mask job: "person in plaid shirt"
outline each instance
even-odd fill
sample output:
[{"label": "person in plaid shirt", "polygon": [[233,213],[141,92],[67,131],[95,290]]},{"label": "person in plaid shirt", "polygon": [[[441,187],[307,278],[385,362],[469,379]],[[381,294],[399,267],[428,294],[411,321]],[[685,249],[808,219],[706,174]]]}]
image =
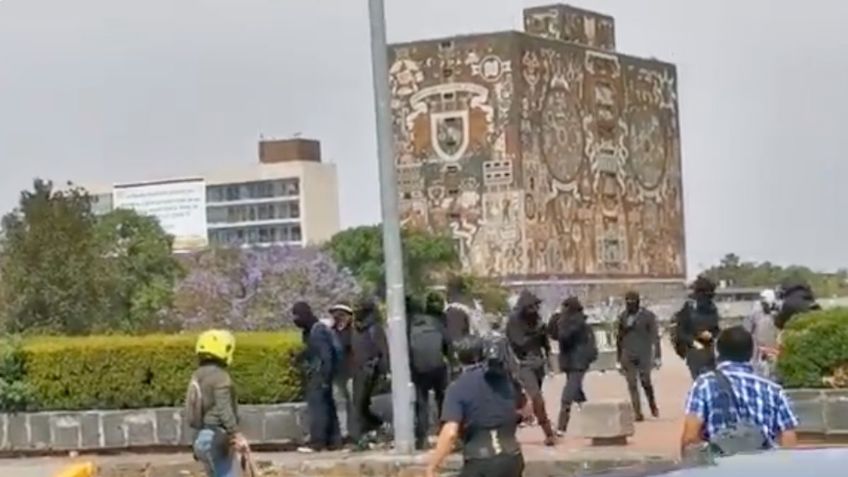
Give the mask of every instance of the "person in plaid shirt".
[{"label": "person in plaid shirt", "polygon": [[[760,427],[767,441],[763,444],[765,449],[777,447],[793,447],[797,445],[797,436],[795,431],[798,421],[781,386],[756,374],[751,363],[754,351],[753,336],[740,325],[722,331],[717,341],[718,369],[728,377],[736,397],[736,407],[732,402],[730,396],[722,392],[715,373],[709,372],[702,375],[693,383],[686,401],[684,427],[681,439],[681,449],[707,442],[719,431],[729,428],[736,422],[743,421]],[[729,409],[731,415],[729,420],[724,409]]]}]

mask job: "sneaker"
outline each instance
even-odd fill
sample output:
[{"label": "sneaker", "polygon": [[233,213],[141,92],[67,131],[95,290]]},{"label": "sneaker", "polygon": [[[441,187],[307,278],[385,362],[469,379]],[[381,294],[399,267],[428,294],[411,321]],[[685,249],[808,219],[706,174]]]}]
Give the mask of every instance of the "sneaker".
[{"label": "sneaker", "polygon": [[301,447],[300,446],[297,450],[298,453],[305,454],[313,454],[317,452],[317,450],[311,447],[305,446]]}]

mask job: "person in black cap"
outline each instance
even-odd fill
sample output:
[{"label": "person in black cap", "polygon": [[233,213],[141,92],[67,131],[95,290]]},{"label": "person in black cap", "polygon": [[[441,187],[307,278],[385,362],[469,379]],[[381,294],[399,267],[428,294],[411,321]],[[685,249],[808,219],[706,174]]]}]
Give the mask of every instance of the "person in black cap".
[{"label": "person in black cap", "polygon": [[641,305],[641,297],[636,291],[630,291],[625,296],[625,310],[619,315],[616,337],[617,362],[626,379],[636,420],[644,421],[638,384],[641,383],[653,417],[659,417],[659,412],[651,379],[652,368],[659,368],[661,361],[661,355],[657,317],[649,310]]},{"label": "person in black cap", "polygon": [[692,286],[692,294],[681,310],[674,317],[675,327],[673,339],[677,353],[685,359],[691,375],[694,380],[703,373],[714,369],[716,363],[714,349],[716,339],[720,331],[720,317],[714,301],[716,285],[708,278],[701,276],[696,279]]},{"label": "person in black cap", "polygon": [[523,475],[524,461],[521,448],[516,433],[521,417],[520,408],[522,401],[509,373],[505,348],[496,341],[469,336],[456,343],[458,355],[466,365],[462,373],[448,388],[442,413],[442,426],[436,448],[432,455],[425,476],[436,477],[443,462],[452,451],[458,439],[462,439],[463,466],[460,477],[519,477]]}]

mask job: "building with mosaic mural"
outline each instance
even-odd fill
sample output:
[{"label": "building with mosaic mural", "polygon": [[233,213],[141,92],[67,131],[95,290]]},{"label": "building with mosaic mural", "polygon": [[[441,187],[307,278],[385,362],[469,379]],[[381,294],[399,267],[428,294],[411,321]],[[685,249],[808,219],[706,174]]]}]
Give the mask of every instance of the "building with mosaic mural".
[{"label": "building with mosaic mural", "polygon": [[617,53],[614,18],[564,5],[531,8],[524,12],[525,30],[463,36],[391,45],[390,50],[390,79],[400,208],[404,225],[452,234],[466,270],[516,283],[581,283],[626,288],[650,284],[679,290],[686,277],[684,221],[676,66]]}]

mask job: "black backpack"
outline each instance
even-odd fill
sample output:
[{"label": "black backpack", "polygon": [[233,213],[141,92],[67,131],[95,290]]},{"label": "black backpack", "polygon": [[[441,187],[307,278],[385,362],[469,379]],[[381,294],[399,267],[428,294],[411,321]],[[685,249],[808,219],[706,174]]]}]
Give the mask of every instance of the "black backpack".
[{"label": "black backpack", "polygon": [[416,319],[411,326],[409,339],[411,366],[413,371],[420,373],[426,373],[438,370],[446,366],[444,354],[444,346],[445,340],[443,332],[432,319]]}]

